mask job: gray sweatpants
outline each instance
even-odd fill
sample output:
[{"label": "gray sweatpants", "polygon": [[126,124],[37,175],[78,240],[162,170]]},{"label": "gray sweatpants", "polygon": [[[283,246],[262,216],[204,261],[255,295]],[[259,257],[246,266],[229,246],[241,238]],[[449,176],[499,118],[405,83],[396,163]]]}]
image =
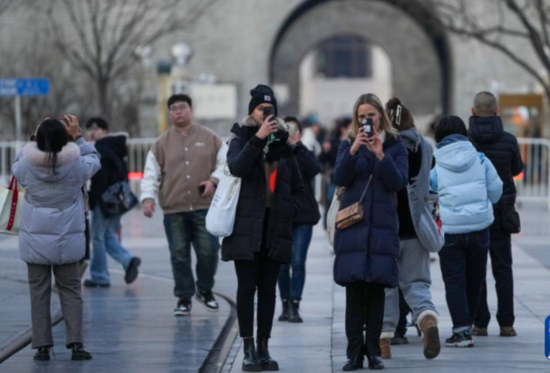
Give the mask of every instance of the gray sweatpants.
[{"label": "gray sweatpants", "polygon": [[[403,292],[405,300],[411,309],[413,314],[413,321],[415,323],[421,313],[425,311],[433,311],[437,313],[435,306],[432,302],[430,288],[431,284],[430,265],[430,254],[420,243],[419,239],[409,239],[400,242],[399,275],[399,286]],[[398,324],[400,315],[398,288],[391,289],[385,288],[385,308],[382,338],[392,338]]]},{"label": "gray sweatpants", "polygon": [[50,303],[52,288],[52,283],[51,276],[53,271],[60,299],[62,312],[66,325],[66,343],[67,349],[73,343],[83,343],[83,308],[81,294],[81,283],[79,267],[79,263],[77,262],[71,264],[55,266],[28,264],[28,277],[30,288],[32,325],[32,348],[36,349],[43,346],[54,346],[53,342],[50,309],[51,305]]}]

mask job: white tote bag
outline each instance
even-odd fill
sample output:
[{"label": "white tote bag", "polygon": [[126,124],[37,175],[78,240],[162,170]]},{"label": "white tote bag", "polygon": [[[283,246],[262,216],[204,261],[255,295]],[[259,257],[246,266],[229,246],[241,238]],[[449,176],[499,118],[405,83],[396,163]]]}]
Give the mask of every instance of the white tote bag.
[{"label": "white tote bag", "polygon": [[208,232],[217,237],[227,237],[232,234],[235,220],[237,206],[239,198],[241,186],[241,179],[233,176],[229,172],[226,167],[224,174],[219,183],[206,217],[206,228]]},{"label": "white tote bag", "polygon": [[334,240],[336,228],[336,216],[340,209],[341,201],[344,191],[344,187],[337,187],[333,196],[331,204],[327,213],[327,233],[329,240],[330,245],[334,248]]},{"label": "white tote bag", "polygon": [[24,196],[24,191],[18,189],[18,184],[16,179],[13,176],[8,188],[0,186],[0,233],[17,235],[19,231],[20,214],[22,209],[22,205]]}]

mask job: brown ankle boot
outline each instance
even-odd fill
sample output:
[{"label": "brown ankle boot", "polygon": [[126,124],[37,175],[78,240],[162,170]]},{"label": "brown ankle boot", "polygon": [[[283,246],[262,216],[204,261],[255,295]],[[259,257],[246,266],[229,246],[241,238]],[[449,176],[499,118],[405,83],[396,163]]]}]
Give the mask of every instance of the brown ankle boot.
[{"label": "brown ankle boot", "polygon": [[433,311],[424,311],[418,316],[417,324],[424,335],[424,339],[423,344],[424,354],[427,359],[432,359],[438,356],[440,352],[441,347],[440,343],[438,325],[438,315]]},{"label": "brown ankle boot", "polygon": [[384,338],[380,340],[381,358],[385,360],[391,359],[391,338]]}]

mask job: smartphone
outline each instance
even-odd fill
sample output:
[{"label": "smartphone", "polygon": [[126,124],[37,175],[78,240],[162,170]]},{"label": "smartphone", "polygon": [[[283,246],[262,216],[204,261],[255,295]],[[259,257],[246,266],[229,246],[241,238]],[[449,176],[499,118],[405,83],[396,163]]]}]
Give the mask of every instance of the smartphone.
[{"label": "smartphone", "polygon": [[206,186],[205,188],[205,185],[200,185],[198,189],[199,189],[199,191],[200,195],[204,194]]},{"label": "smartphone", "polygon": [[[263,110],[263,118],[264,122],[268,117],[272,115],[274,116],[275,114],[275,108],[273,107],[264,107]],[[276,118],[271,118],[274,119]]]},{"label": "smartphone", "polygon": [[373,122],[372,118],[363,118],[361,121],[362,128],[364,133],[366,133],[369,137],[373,137],[374,135],[374,129]]}]

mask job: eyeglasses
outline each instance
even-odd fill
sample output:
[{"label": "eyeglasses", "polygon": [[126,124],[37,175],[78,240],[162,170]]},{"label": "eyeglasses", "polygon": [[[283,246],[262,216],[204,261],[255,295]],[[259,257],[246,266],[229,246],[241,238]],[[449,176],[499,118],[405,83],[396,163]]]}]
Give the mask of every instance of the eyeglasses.
[{"label": "eyeglasses", "polygon": [[177,106],[171,106],[169,109],[170,112],[174,112],[186,110],[188,107],[188,105],[181,105]]}]

